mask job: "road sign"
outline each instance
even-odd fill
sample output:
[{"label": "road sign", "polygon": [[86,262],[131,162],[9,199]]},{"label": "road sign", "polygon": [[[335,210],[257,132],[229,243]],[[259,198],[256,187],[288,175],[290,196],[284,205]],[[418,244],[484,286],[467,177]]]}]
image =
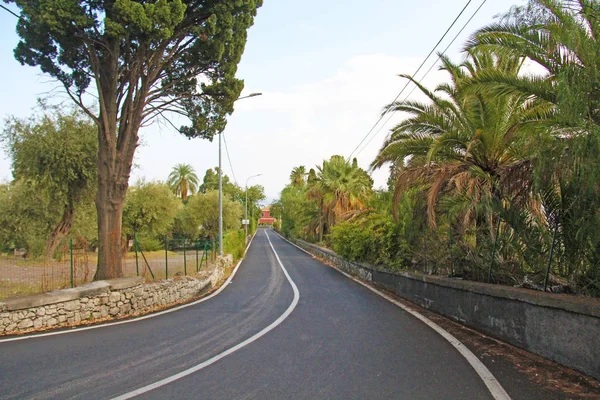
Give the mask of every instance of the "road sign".
[{"label": "road sign", "polygon": [[242,222],[243,225],[249,225],[249,219],[243,219]]}]

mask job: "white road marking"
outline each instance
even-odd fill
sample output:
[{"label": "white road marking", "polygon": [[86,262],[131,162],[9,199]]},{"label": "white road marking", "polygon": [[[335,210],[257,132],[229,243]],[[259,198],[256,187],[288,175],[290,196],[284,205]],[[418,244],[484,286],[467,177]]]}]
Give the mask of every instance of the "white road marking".
[{"label": "white road marking", "polygon": [[292,302],[283,314],[272,323],[262,330],[251,337],[221,353],[195,366],[169,377],[130,392],[114,398],[113,400],[122,400],[129,399],[144,393],[151,391],[194,373],[212,364],[259,339],[260,338],[283,322],[291,313],[295,308],[298,303],[300,295],[296,285],[289,275],[281,261],[270,240],[268,233],[265,231],[268,241],[278,262],[288,281],[292,287],[294,295]]},{"label": "white road marking", "polygon": [[199,304],[216,296],[222,292],[231,282],[234,276],[238,270],[256,234],[251,239],[245,250],[243,258],[238,263],[227,280],[213,293],[196,301],[161,311],[144,315],[144,316],[133,318],[121,321],[110,322],[102,324],[75,328],[68,330],[44,333],[19,336],[11,338],[0,339],[0,343],[39,338],[43,337],[59,335],[63,334],[76,333],[89,330],[108,327],[135,322],[152,318],[169,313],[173,312],[192,306]]},{"label": "white road marking", "polygon": [[[481,378],[495,400],[511,400],[509,395],[485,365],[463,344],[455,337],[447,331],[423,315],[409,307],[401,303],[384,293],[357,279],[336,267],[333,267],[335,270],[389,301],[415,317],[427,325],[434,330],[450,343],[467,361]],[[277,232],[276,232],[282,239],[314,258],[312,254],[291,242]]]}]

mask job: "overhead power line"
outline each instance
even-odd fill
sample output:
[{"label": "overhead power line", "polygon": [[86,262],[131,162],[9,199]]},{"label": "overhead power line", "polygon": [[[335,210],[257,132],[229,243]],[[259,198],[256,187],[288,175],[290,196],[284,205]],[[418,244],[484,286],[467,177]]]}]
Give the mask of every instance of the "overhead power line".
[{"label": "overhead power line", "polygon": [[235,184],[237,185],[237,181],[234,170],[232,164],[230,156],[228,149],[226,138],[224,132],[222,132],[225,148],[231,171],[234,179]]},{"label": "overhead power line", "polygon": [[[421,69],[435,50],[443,40],[473,0],[468,0],[467,2],[460,12],[435,45],[417,69],[411,76],[415,76]],[[374,130],[389,111],[389,109],[382,113],[375,123],[348,157],[348,160],[350,160],[356,151],[369,136]],[[392,103],[396,102],[409,85],[410,81],[406,83],[406,84],[394,99]]]},{"label": "overhead power line", "polygon": [[[420,79],[422,81],[430,73],[433,68],[441,58],[449,49],[476,15],[487,1],[488,0],[483,0],[479,6],[470,17],[448,45],[438,56],[436,60],[430,67],[426,72]],[[356,154],[357,157],[372,141],[387,124],[393,116],[397,110],[393,110],[387,119]],[[406,96],[403,101],[406,101],[415,90],[418,86],[414,86],[412,90]]]},{"label": "overhead power line", "polygon": [[0,4],[0,8],[2,8],[3,9],[17,18],[20,18],[18,19],[22,18],[17,14],[5,6]]}]

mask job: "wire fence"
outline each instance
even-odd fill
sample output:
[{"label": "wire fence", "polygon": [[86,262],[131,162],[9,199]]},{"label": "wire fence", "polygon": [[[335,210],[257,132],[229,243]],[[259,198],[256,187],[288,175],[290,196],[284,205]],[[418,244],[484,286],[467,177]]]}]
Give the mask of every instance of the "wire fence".
[{"label": "wire fence", "polygon": [[[31,257],[26,250],[15,249],[9,253],[0,253],[0,299],[11,297],[40,293],[77,286],[92,281],[97,269],[97,252],[89,247],[89,243],[70,240],[55,252],[53,257]],[[140,276],[149,281],[199,273],[214,263],[217,247],[213,240],[192,240],[184,238],[174,239],[165,238],[156,246],[144,246],[135,234],[133,239],[128,241],[127,246],[122,253],[122,268],[124,277]]]}]

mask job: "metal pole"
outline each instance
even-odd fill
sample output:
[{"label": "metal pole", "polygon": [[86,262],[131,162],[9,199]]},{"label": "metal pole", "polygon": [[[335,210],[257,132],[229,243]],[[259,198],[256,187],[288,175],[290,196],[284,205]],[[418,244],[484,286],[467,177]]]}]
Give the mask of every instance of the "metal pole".
[{"label": "metal pole", "polygon": [[186,239],[184,239],[184,276],[187,276],[187,272],[186,255]]},{"label": "metal pole", "polygon": [[75,287],[74,286],[74,277],[73,258],[73,244],[72,237],[69,242],[70,254],[70,280],[71,288]]},{"label": "metal pole", "polygon": [[[221,151],[222,143],[222,133],[219,132],[219,155],[218,159],[219,187],[219,239],[219,255],[222,256],[223,254],[223,208],[222,199],[223,195],[222,190],[222,156]],[[253,97],[262,95],[262,93],[252,93],[250,94],[239,98],[235,101],[245,98]]]},{"label": "metal pole", "polygon": [[222,137],[221,139],[222,134],[219,132],[219,144],[218,167],[218,180],[219,186],[218,190],[219,196],[219,211],[218,226],[219,234],[218,232],[219,238],[218,236],[219,244],[219,255],[222,256],[223,254],[223,206],[222,199],[223,195],[222,190],[222,167],[221,169],[222,164],[221,147]]},{"label": "metal pole", "polygon": [[558,226],[558,215],[555,220],[553,236],[551,244],[547,266],[547,268],[544,281],[544,292],[546,292],[549,278],[549,276],[551,265],[553,254]]},{"label": "metal pole", "polygon": [[262,176],[262,174],[257,174],[247,178],[245,186],[246,195],[245,210],[245,218],[247,223],[245,224],[246,232],[246,238],[248,235],[248,227],[249,223],[248,216],[248,184],[249,180],[255,177]]},{"label": "metal pole", "polygon": [[501,217],[499,215],[497,230],[496,235],[493,246],[490,265],[488,273],[488,277],[487,282],[489,283],[491,282],[491,278],[492,268],[494,264],[495,254],[498,241],[500,232]]},{"label": "metal pole", "polygon": [[139,270],[138,257],[137,238],[135,231],[134,234],[134,245],[136,264],[136,275],[139,276]]},{"label": "metal pole", "polygon": [[165,238],[165,279],[168,279],[168,239],[166,235]]}]

